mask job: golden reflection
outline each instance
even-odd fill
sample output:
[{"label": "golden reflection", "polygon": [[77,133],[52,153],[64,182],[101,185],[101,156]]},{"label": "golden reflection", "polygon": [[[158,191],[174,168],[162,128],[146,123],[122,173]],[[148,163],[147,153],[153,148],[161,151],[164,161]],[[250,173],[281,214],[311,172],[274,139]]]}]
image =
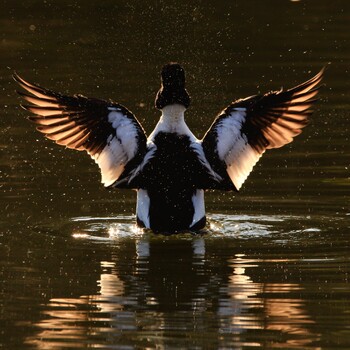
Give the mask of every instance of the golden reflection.
[{"label": "golden reflection", "polygon": [[[303,289],[298,283],[265,283],[271,280],[270,271],[274,277],[283,281],[283,275],[277,275],[274,268],[288,261],[275,259],[265,260],[253,259],[240,252],[219,265],[227,271],[222,280],[203,277],[203,272],[211,263],[206,252],[206,240],[201,237],[192,238],[188,259],[193,278],[186,280],[179,271],[173,270],[172,280],[167,270],[158,265],[154,255],[155,247],[146,236],[135,240],[133,267],[129,269],[127,277],[118,269],[119,253],[111,257],[111,261],[100,261],[100,274],[96,276],[96,291],[87,296],[64,298],[52,298],[42,313],[42,320],[34,326],[40,329],[35,336],[28,338],[26,343],[41,349],[57,350],[66,347],[84,347],[87,343],[102,347],[107,343],[117,341],[127,330],[135,335],[135,339],[144,339],[137,332],[140,328],[149,333],[148,342],[160,349],[164,348],[167,329],[177,329],[176,320],[182,307],[191,305],[191,327],[207,327],[204,314],[213,313],[213,322],[222,336],[237,337],[238,346],[259,346],[264,345],[249,337],[253,334],[262,334],[266,341],[275,341],[278,346],[305,348],[313,341],[317,341],[319,336],[311,331],[313,322],[301,296]],[[210,285],[218,295],[217,303],[213,309],[205,290]],[[181,292],[174,294],[175,300],[169,301],[167,293],[172,288],[179,288]],[[181,321],[188,328],[189,314],[183,313]],[[134,311],[140,304],[145,308],[139,313]],[[172,307],[174,312],[169,314],[167,307]],[[196,331],[189,329],[195,337]],[[157,336],[153,337],[151,332],[156,332]],[[174,285],[167,284],[167,279]],[[185,289],[190,292],[184,294]]]},{"label": "golden reflection", "polygon": [[[34,325],[40,329],[35,336],[27,338],[26,343],[36,347],[37,349],[50,350],[56,350],[69,347],[76,348],[85,348],[92,335],[100,332],[106,333],[120,329],[125,328],[125,319],[116,317],[116,313],[123,311],[123,306],[120,300],[124,293],[124,284],[115,272],[115,262],[101,261],[100,263],[102,272],[97,283],[99,290],[96,295],[86,296],[81,296],[77,298],[52,298],[46,306],[42,316],[43,320]],[[103,313],[109,313],[105,321],[102,317]],[[133,320],[128,327],[133,329],[135,328]],[[101,323],[100,327],[96,326],[96,322]]]},{"label": "golden reflection", "polygon": [[108,234],[109,238],[114,238],[119,236],[120,234],[120,229],[116,226],[110,226],[108,229]]},{"label": "golden reflection", "polygon": [[[266,324],[266,329],[274,331],[278,331],[289,335],[293,335],[293,337],[285,342],[291,346],[297,346],[301,347],[306,346],[310,343],[310,339],[318,340],[319,335],[311,332],[306,326],[315,323],[306,312],[304,303],[302,299],[292,298],[275,298],[271,297],[265,299],[265,309],[268,316],[268,321]],[[292,292],[301,291],[302,289],[299,285],[295,284],[265,284],[265,293],[278,294],[282,293],[289,294]],[[313,348],[317,350],[318,348]]]},{"label": "golden reflection", "polygon": [[89,236],[88,234],[84,233],[74,233],[73,232],[72,237],[76,239],[88,238]]},{"label": "golden reflection", "polygon": [[258,316],[254,313],[248,313],[249,308],[256,308],[262,306],[261,301],[257,298],[257,294],[262,291],[263,286],[258,283],[254,283],[250,277],[246,273],[246,267],[255,265],[248,265],[253,261],[245,259],[245,254],[236,254],[234,258],[229,261],[233,273],[229,276],[227,288],[227,293],[228,299],[222,298],[220,301],[220,306],[218,312],[220,319],[220,327],[222,333],[230,333],[239,334],[243,332],[247,329],[257,329],[261,328]]},{"label": "golden reflection", "polygon": [[143,229],[135,225],[131,225],[128,229],[128,230],[125,229],[125,225],[121,224],[113,224],[108,227],[108,238],[113,239],[132,235],[133,237],[137,236],[141,236],[144,232]]},{"label": "golden reflection", "polygon": [[101,264],[102,270],[106,272],[101,274],[100,279],[97,283],[100,289],[99,294],[91,297],[91,301],[97,306],[100,312],[113,312],[124,309],[120,302],[120,298],[124,293],[124,283],[120,279],[116,273],[107,273],[106,269],[110,269],[115,270],[115,263],[111,262],[102,261]]},{"label": "golden reflection", "polygon": [[80,306],[89,304],[88,298],[72,299],[63,299],[52,299],[46,307],[46,311],[43,312],[43,320],[34,325],[39,328],[39,332],[35,336],[27,338],[25,343],[34,346],[38,349],[49,350],[53,350],[65,348],[69,344],[73,347],[83,347],[86,336],[86,327],[77,325],[87,322],[89,318],[88,312],[79,309]]},{"label": "golden reflection", "polygon": [[[247,274],[251,268],[260,268],[259,264],[263,261],[251,259],[247,259],[244,254],[236,254],[229,262],[232,269],[232,275],[229,276],[227,288],[227,292],[229,300],[222,299],[220,307],[218,311],[221,319],[221,331],[224,332],[240,333],[245,332],[249,329],[260,329],[266,331],[276,332],[277,331],[283,334],[282,340],[279,346],[297,346],[301,348],[310,344],[310,339],[317,341],[319,335],[312,333],[308,325],[314,323],[308,313],[302,299],[290,298],[291,295],[295,295],[296,292],[302,292],[302,288],[299,284],[291,283],[254,283],[251,278]],[[270,263],[282,262],[277,260],[270,261]],[[250,312],[252,309],[261,311]],[[266,264],[267,260],[262,262]]]}]

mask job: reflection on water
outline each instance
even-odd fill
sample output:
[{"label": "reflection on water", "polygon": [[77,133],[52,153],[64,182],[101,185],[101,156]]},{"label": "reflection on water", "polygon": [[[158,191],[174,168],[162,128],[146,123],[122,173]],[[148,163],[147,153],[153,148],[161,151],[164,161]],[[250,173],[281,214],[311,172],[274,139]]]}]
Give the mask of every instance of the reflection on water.
[{"label": "reflection on water", "polygon": [[[42,308],[40,319],[35,325],[37,332],[27,337],[25,342],[39,349],[55,349],[93,346],[104,348],[166,348],[170,347],[187,348],[194,344],[201,344],[205,347],[242,349],[246,347],[273,346],[293,348],[316,348],[321,336],[316,324],[317,312],[313,300],[321,306],[327,293],[310,284],[313,272],[326,261],[317,254],[304,257],[300,242],[306,233],[310,246],[323,246],[322,230],[313,225],[308,218],[274,216],[225,216],[212,214],[210,234],[195,235],[189,234],[168,237],[140,231],[133,225],[133,218],[86,217],[74,218],[62,228],[64,236],[70,231],[72,239],[91,244],[101,260],[81,262],[85,265],[75,282],[77,286],[73,296],[68,297],[64,292],[61,297],[53,296]],[[287,232],[286,228],[292,226],[290,221],[303,222],[304,229],[297,232]],[[79,287],[87,283],[93,286],[94,293],[79,293]],[[281,249],[290,249],[282,254],[276,247],[276,241]],[[226,234],[216,230],[220,222]],[[259,248],[259,238],[263,239],[263,245]],[[296,249],[290,250],[292,240]],[[97,253],[102,246],[103,253]],[[346,273],[350,272],[347,264]]]},{"label": "reflection on water", "polygon": [[[322,231],[321,225],[324,225],[321,218],[317,218],[308,216],[276,215],[243,215],[221,214],[209,214],[207,227],[199,232],[188,232],[187,236],[210,236],[210,238],[230,237],[242,239],[247,239],[269,237],[277,243],[283,244],[288,242],[291,234],[301,234],[308,235],[309,237]],[[55,230],[59,230],[60,234],[72,235],[73,238],[97,241],[111,241],[129,237],[129,238],[151,234],[151,232],[136,226],[134,216],[121,215],[110,217],[76,217],[65,223],[60,227],[55,226]],[[337,221],[344,222],[345,216],[333,217],[333,226]],[[186,233],[176,235],[176,237],[185,237]],[[326,216],[325,221],[332,225]],[[36,227],[40,230],[40,225]],[[294,237],[294,241],[299,238]]]},{"label": "reflection on water", "polygon": [[85,239],[106,241],[126,237],[135,237],[139,235],[143,235],[144,230],[136,226],[135,223],[130,223],[135,221],[134,216],[126,216],[106,217],[83,217],[73,218],[72,221],[74,223],[83,223],[83,226],[78,228],[73,229],[73,233],[72,234],[73,238],[81,238]]}]

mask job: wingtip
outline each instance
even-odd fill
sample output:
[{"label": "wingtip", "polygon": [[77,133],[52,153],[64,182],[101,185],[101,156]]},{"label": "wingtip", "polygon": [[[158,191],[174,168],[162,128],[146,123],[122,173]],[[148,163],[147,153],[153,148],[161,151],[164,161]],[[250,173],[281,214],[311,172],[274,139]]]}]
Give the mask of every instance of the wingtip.
[{"label": "wingtip", "polygon": [[[331,62],[329,62],[324,65],[316,76],[318,76],[320,81],[322,80],[326,71],[330,68]],[[323,84],[318,87],[320,87],[324,86],[324,84]]]},{"label": "wingtip", "polygon": [[14,80],[15,81],[18,83],[23,83],[24,80],[19,75],[15,70],[12,75],[12,77]]},{"label": "wingtip", "polygon": [[332,63],[333,62],[327,62],[323,67],[321,70],[323,72],[329,69]]},{"label": "wingtip", "polygon": [[18,74],[15,70],[14,73],[13,72],[12,77],[16,83],[18,83],[22,88],[26,89],[26,87],[30,84],[26,81],[20,76]]},{"label": "wingtip", "polygon": [[27,107],[25,106],[27,105],[20,104],[20,107],[25,110],[28,111]]},{"label": "wingtip", "polygon": [[311,78],[310,81],[314,81],[314,82],[318,81],[319,82],[323,79],[324,73],[327,67],[328,66],[323,66],[318,73]]},{"label": "wingtip", "polygon": [[[331,64],[331,62],[329,62],[323,66],[319,72],[315,75],[313,79],[321,81],[323,79],[324,75],[324,74],[329,68]],[[320,87],[324,84],[320,85],[318,86]]]}]

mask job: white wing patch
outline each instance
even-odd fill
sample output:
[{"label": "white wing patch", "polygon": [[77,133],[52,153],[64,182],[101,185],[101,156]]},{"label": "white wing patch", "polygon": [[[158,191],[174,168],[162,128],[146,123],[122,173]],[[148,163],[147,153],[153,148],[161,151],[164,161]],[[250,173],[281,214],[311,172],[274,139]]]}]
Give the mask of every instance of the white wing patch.
[{"label": "white wing patch", "polygon": [[194,209],[194,214],[191,226],[192,227],[200,220],[205,216],[205,210],[204,195],[204,191],[200,189],[197,189],[195,194],[192,197],[192,201]]},{"label": "white wing patch", "polygon": [[134,157],[137,151],[137,142],[135,142],[137,135],[137,131],[133,123],[120,112],[113,111],[109,113],[108,120],[116,131],[116,136],[110,135],[107,141],[107,144],[101,152],[92,156],[92,157],[99,166],[101,170],[102,179],[101,180],[105,187],[112,185],[119,177],[125,169],[125,164]]},{"label": "white wing patch", "polygon": [[130,159],[134,157],[136,153],[137,147],[137,143],[134,141],[137,137],[137,131],[132,121],[124,116],[121,112],[111,112],[108,116],[108,120],[116,131],[116,136],[123,147],[127,155],[128,159]]},{"label": "white wing patch", "polygon": [[102,177],[101,182],[107,187],[113,184],[119,177],[124,170],[124,166],[128,159],[122,145],[119,140],[115,137],[113,137],[99,154],[92,156],[100,168]]},{"label": "white wing patch", "polygon": [[150,220],[149,213],[150,203],[150,199],[147,191],[143,189],[139,189],[137,192],[137,201],[136,214],[139,220],[142,221],[146,228],[150,228]]},{"label": "white wing patch", "polygon": [[217,148],[219,158],[224,161],[227,167],[227,173],[238,191],[252,170],[254,166],[262,155],[249,145],[246,135],[241,132],[242,125],[245,121],[246,115],[246,111],[243,107],[232,111],[230,115],[220,121],[217,127],[217,133],[218,137]]},{"label": "white wing patch", "polygon": [[246,137],[242,135],[242,137],[237,140],[235,145],[235,149],[230,152],[229,153],[226,158],[225,161],[227,165],[227,171],[231,179],[237,190],[239,190],[251,172],[254,166],[258,161],[262,155],[252,148],[246,141]]}]

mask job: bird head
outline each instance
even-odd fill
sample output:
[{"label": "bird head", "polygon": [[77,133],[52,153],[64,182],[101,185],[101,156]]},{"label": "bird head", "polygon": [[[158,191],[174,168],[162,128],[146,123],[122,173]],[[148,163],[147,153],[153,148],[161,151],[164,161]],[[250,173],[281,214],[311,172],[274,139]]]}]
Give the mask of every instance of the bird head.
[{"label": "bird head", "polygon": [[156,108],[161,110],[166,106],[173,104],[181,104],[187,109],[190,104],[190,97],[185,88],[185,72],[181,65],[174,63],[169,63],[162,68],[161,75],[161,87],[157,94],[156,98],[155,103]]}]

